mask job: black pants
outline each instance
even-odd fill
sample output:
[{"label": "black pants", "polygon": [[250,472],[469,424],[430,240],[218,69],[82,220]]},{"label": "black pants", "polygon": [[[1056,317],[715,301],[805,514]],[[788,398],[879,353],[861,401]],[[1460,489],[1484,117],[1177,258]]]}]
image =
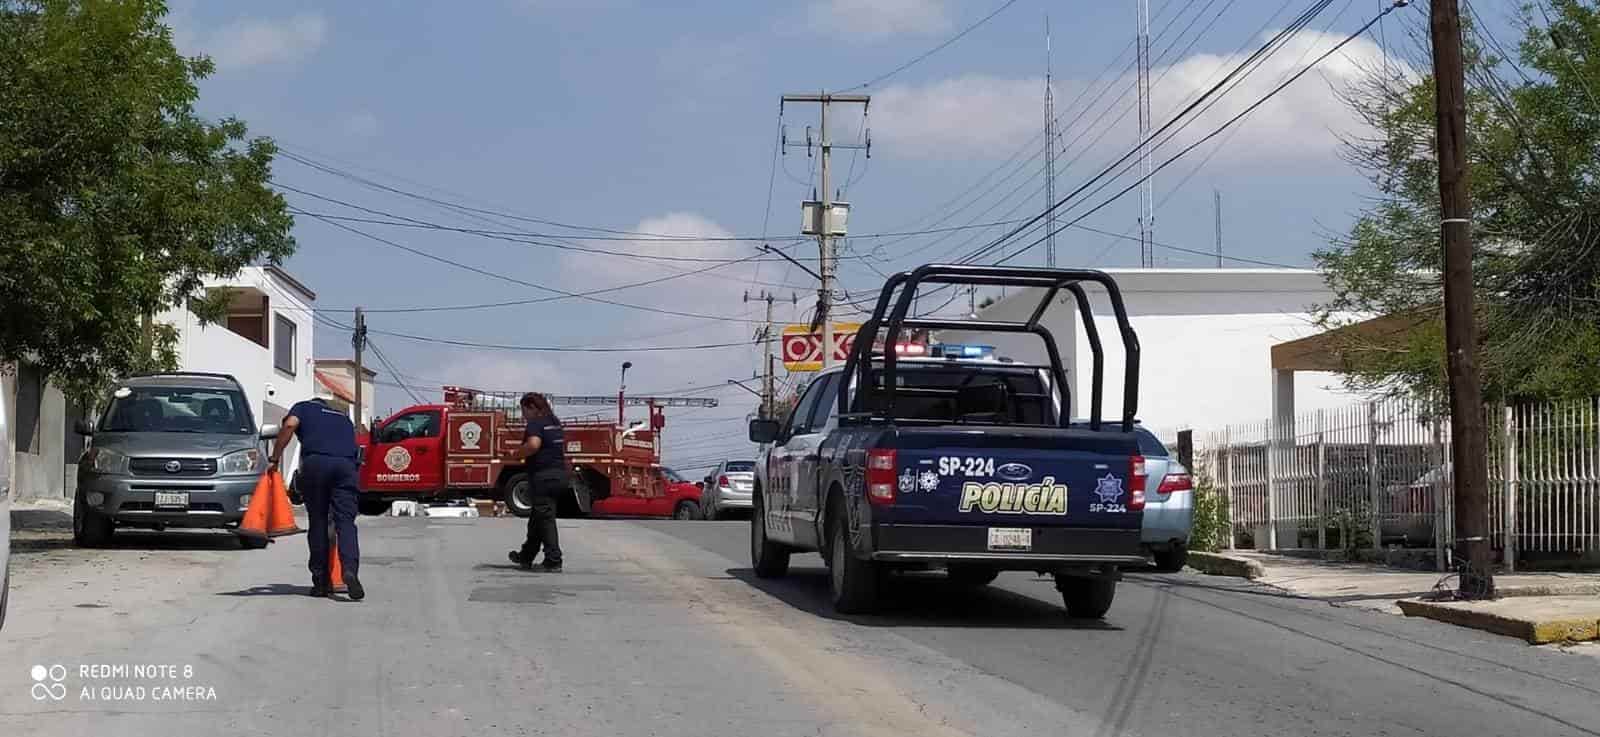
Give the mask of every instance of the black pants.
[{"label": "black pants", "polygon": [[565,472],[542,472],[534,474],[530,482],[530,500],[531,512],[528,522],[527,538],[521,549],[522,560],[530,564],[542,548],[545,555],[543,564],[551,566],[562,564],[562,557],[556,520],[557,505],[559,498],[570,490],[570,478]]},{"label": "black pants", "polygon": [[359,490],[356,464],[354,460],[320,455],[302,455],[299,485],[309,519],[308,542],[310,550],[308,566],[315,582],[324,582],[329,574],[329,528],[330,516],[336,533],[341,566],[345,575],[358,575],[359,561],[359,546],[355,521],[358,509]]}]

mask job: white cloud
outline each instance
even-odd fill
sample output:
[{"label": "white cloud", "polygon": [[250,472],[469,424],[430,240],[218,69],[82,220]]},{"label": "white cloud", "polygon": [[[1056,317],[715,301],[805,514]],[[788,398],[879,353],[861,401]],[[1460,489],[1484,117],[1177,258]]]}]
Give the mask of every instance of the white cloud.
[{"label": "white cloud", "polygon": [[375,114],[364,110],[344,115],[339,122],[339,126],[346,135],[355,138],[369,138],[377,134],[379,129],[379,121]]},{"label": "white cloud", "polygon": [[[895,85],[874,96],[873,129],[883,154],[910,158],[1005,157],[1042,129],[1043,79],[1011,79],[971,75],[920,86]],[[1338,148],[1338,134],[1360,133],[1362,126],[1335,93],[1384,58],[1380,47],[1363,37],[1352,42],[1235,125],[1242,130],[1218,162],[1250,163],[1330,160]],[[1155,153],[1157,163],[1223,124],[1344,37],[1303,31]],[[1199,54],[1153,71],[1152,109],[1157,129],[1242,60],[1243,56]],[[1059,133],[1075,151],[1099,135],[1105,125],[1123,126],[1105,136],[1086,160],[1106,162],[1126,151],[1137,139],[1130,99],[1134,85],[1132,78],[1119,79],[1091,113]],[[1084,98],[1085,82],[1067,79],[1056,87],[1057,112],[1070,120],[1099,90]],[[1105,105],[1114,105],[1113,112],[1097,123],[1095,119]],[[1123,109],[1129,111],[1121,123],[1112,122]]]},{"label": "white cloud", "polygon": [[188,14],[173,17],[175,42],[188,53],[205,53],[214,60],[219,70],[230,71],[268,64],[299,61],[314,53],[325,44],[330,24],[321,13],[302,13],[281,19],[243,18],[216,29],[200,30],[190,25]]},{"label": "white cloud", "polygon": [[866,41],[901,35],[929,35],[949,30],[952,25],[944,0],[817,0],[809,7],[808,18],[810,26],[814,32],[851,37]]}]

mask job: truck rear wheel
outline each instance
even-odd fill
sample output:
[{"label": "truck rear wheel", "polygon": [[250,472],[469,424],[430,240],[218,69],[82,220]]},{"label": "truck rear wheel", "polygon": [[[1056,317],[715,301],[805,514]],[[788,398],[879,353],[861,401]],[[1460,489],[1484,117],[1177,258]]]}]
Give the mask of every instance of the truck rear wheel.
[{"label": "truck rear wheel", "polygon": [[857,558],[850,546],[848,526],[841,506],[829,505],[838,511],[831,516],[830,552],[830,589],[833,607],[837,612],[846,614],[865,613],[876,608],[882,572],[875,562]]},{"label": "truck rear wheel", "polygon": [[675,508],[673,518],[677,520],[696,520],[700,518],[701,514],[697,503],[689,500],[685,500],[678,503]]},{"label": "truck rear wheel", "polygon": [[504,491],[504,502],[506,506],[515,516],[525,518],[531,516],[531,482],[526,473],[517,473],[506,479],[503,487]]},{"label": "truck rear wheel", "polygon": [[751,543],[752,565],[757,576],[761,578],[776,578],[786,575],[790,562],[791,552],[788,547],[770,540],[767,535],[764,505],[761,499],[761,492],[758,487],[754,496],[753,515],[751,525]]},{"label": "truck rear wheel", "polygon": [[1062,595],[1064,605],[1070,617],[1082,619],[1096,619],[1103,618],[1110,608],[1114,600],[1116,581],[1103,578],[1092,578],[1057,575],[1056,586]]}]

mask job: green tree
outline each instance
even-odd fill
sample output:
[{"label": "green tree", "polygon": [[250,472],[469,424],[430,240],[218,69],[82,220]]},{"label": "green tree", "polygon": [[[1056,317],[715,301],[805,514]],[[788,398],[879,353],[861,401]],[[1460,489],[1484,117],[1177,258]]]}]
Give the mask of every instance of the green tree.
[{"label": "green tree", "polygon": [[89,396],[114,375],[173,366],[175,331],[151,323],[151,315],[186,304],[204,321],[221,319],[226,295],[206,295],[201,285],[205,276],[232,276],[253,263],[277,263],[293,252],[292,221],[283,198],[268,186],[275,145],[263,138],[248,139],[245,124],[232,118],[210,123],[194,113],[198,82],[214,71],[210,59],[180,56],[163,21],[168,9],[160,0],[0,0],[0,306],[0,362],[28,361],[77,397]]},{"label": "green tree", "polygon": [[[1475,22],[1467,29],[1468,139],[1482,379],[1488,398],[1510,400],[1600,395],[1600,15],[1591,2],[1548,0],[1549,7],[1524,6],[1520,22],[1521,41],[1514,52]],[[1344,98],[1373,133],[1345,140],[1349,160],[1369,175],[1377,193],[1349,233],[1315,255],[1337,297],[1319,315],[1325,328],[1355,321],[1340,314],[1394,315],[1410,318],[1400,333],[1381,337],[1350,335],[1340,345],[1352,389],[1443,397],[1446,384],[1443,326],[1433,78],[1405,70],[1431,70],[1424,46],[1417,46],[1406,61],[1371,71]],[[1425,3],[1413,18],[1413,38],[1427,39]]]}]

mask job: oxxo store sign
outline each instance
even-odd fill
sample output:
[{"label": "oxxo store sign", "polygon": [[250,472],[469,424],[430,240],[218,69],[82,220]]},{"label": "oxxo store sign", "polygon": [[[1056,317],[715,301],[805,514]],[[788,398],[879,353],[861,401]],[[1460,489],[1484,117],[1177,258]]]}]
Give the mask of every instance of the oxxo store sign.
[{"label": "oxxo store sign", "polygon": [[[782,359],[785,367],[792,372],[813,372],[822,369],[822,350],[823,336],[821,332],[811,332],[809,325],[789,325],[784,328],[782,335]],[[841,364],[847,360],[857,332],[862,325],[858,323],[833,323],[833,354],[835,362]]]}]

